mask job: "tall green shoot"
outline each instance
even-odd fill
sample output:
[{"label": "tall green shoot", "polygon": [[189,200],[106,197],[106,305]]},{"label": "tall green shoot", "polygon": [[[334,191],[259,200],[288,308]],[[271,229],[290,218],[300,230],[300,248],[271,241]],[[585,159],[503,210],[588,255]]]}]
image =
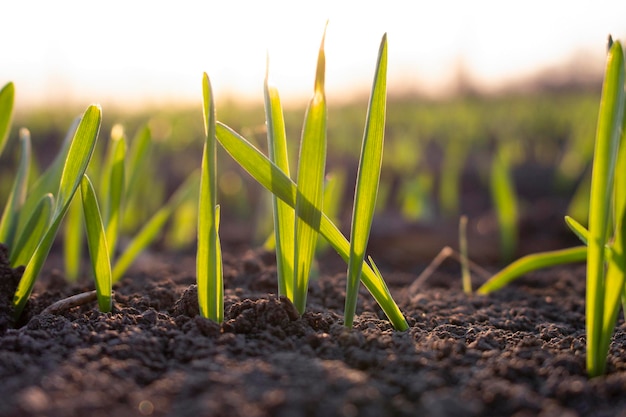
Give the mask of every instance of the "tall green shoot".
[{"label": "tall green shoot", "polygon": [[386,107],[387,44],[387,38],[385,34],[381,42],[373,85],[370,98],[357,177],[351,228],[350,249],[344,316],[344,325],[352,328],[355,311],[362,268],[374,214],[381,168],[384,138]]},{"label": "tall green shoot", "polygon": [[[260,184],[290,206],[295,208],[296,196],[299,192],[295,183],[279,168],[248,141],[224,124],[218,122],[216,126],[216,137],[222,146],[240,166],[244,169]],[[408,325],[397,305],[393,299],[382,277],[373,270],[368,264],[364,262],[361,280],[385,313],[396,329],[401,330],[408,330]],[[318,231],[347,263],[349,261],[350,243],[335,224],[320,210],[315,208],[321,218]]]},{"label": "tall green shoot", "polygon": [[300,192],[296,195],[295,214],[295,235],[294,268],[295,272],[294,293],[294,305],[300,314],[304,313],[310,273],[318,237],[318,231],[321,220],[321,207],[323,203],[323,188],[326,157],[326,125],[327,113],[324,87],[325,77],[324,37],[319,50],[313,97],[310,102],[307,111],[303,128],[298,164],[297,187]]},{"label": "tall green shoot", "polygon": [[202,160],[198,215],[198,239],[196,261],[196,268],[199,306],[201,315],[218,323],[223,322],[223,292],[222,259],[218,233],[219,211],[217,206],[216,161],[216,145],[215,110],[211,85],[208,75],[205,73],[203,77],[203,109],[205,132],[205,139]]},{"label": "tall green shoot", "polygon": [[[587,263],[586,317],[587,335],[587,369],[590,376],[597,376],[604,373],[606,365],[606,356],[608,352],[608,343],[616,323],[610,319],[618,313],[613,313],[622,292],[624,276],[624,254],[620,251],[624,246],[621,228],[616,229],[614,252],[616,256],[608,259],[608,275],[605,271],[607,259],[606,246],[609,240],[609,222],[612,206],[616,163],[624,114],[624,58],[620,42],[614,42],[609,51],[607,59],[607,68],[603,85],[597,128],[592,175],[588,227],[589,233]],[[620,212],[616,212],[616,225],[621,226],[623,214],[623,190],[618,190],[620,198]],[[609,290],[620,290],[610,295]]]},{"label": "tall green shoot", "polygon": [[626,214],[626,116],[624,111],[626,96],[624,89],[626,77],[623,50],[620,42],[614,42],[609,46],[596,132],[589,203],[588,230],[572,218],[566,217],[566,223],[587,246],[583,246],[525,256],[510,265],[486,282],[477,292],[485,294],[497,289],[525,273],[549,266],[587,260],[586,316],[587,350],[587,372],[591,378],[605,373],[609,345],[615,326],[621,300],[626,299],[624,284],[626,273],[625,235],[623,230]]},{"label": "tall green shoot", "polygon": [[[289,300],[294,300],[294,278],[295,230],[295,216],[294,209],[272,194],[272,198],[274,225],[274,238],[276,254],[278,285],[279,295],[285,295]],[[269,58],[268,58],[264,88],[265,113],[266,117],[269,158],[286,176],[290,178],[290,171],[283,111],[278,90],[269,81]]]},{"label": "tall green shoot", "polygon": [[86,173],[81,182],[81,193],[87,239],[99,308],[101,312],[107,312],[111,311],[112,305],[112,284],[111,265],[106,235],[101,215],[94,188]]}]

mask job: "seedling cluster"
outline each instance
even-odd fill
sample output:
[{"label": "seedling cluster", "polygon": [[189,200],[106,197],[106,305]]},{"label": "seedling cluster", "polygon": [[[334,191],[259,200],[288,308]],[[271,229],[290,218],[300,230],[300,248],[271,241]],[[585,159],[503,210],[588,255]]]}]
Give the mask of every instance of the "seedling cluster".
[{"label": "seedling cluster", "polygon": [[[224,289],[219,224],[217,143],[259,184],[271,192],[274,232],[268,241],[276,250],[278,293],[292,301],[299,314],[304,313],[309,282],[320,235],[347,263],[344,325],[353,327],[359,284],[363,283],[398,331],[409,328],[374,261],[365,254],[379,194],[386,196],[387,185],[380,181],[387,111],[387,36],[380,43],[364,128],[353,203],[349,241],[341,232],[334,221],[332,194],[325,186],[328,114],[325,90],[325,65],[324,38],[319,49],[313,93],[304,118],[295,175],[290,168],[285,117],[278,90],[270,81],[269,57],[264,85],[264,105],[267,133],[267,156],[234,129],[218,121],[209,75],[202,76],[204,135],[203,153],[199,173],[192,173],[174,195],[136,229],[128,243],[120,243],[120,230],[126,222],[138,224],[135,212],[141,171],[151,142],[149,129],[141,129],[129,146],[122,130],[114,128],[104,158],[95,151],[101,124],[101,108],[90,105],[69,132],[53,164],[34,181],[27,178],[32,169],[30,132],[22,128],[19,137],[21,153],[15,178],[0,221],[0,240],[10,248],[10,264],[26,266],[13,300],[16,318],[22,314],[56,236],[64,224],[66,267],[70,279],[80,272],[82,237],[86,237],[99,307],[104,313],[112,309],[112,285],[120,279],[141,251],[150,245],[181,206],[194,200],[197,225],[196,272],[200,315],[219,323],[224,320]],[[586,245],[527,256],[509,264],[476,291],[484,295],[535,269],[571,262],[587,261],[587,366],[590,377],[605,373],[606,356],[620,306],[626,299],[624,284],[625,267],[623,223],[626,215],[625,167],[624,64],[623,49],[618,41],[610,44],[597,129],[590,187],[588,228],[568,216],[565,221]],[[511,176],[511,156],[516,149],[504,147],[497,149],[489,174],[490,185],[501,233],[503,259],[510,259],[516,251],[518,206]],[[458,141],[453,157],[446,158],[440,184],[440,208],[448,215],[458,215],[460,180],[463,159],[470,147]],[[419,176],[404,184],[403,210],[407,216],[418,218],[431,210],[424,193],[433,182],[426,176]],[[9,136],[13,112],[14,86],[10,82],[0,90],[0,156]],[[466,231],[467,219],[462,217],[460,228],[464,291],[471,294]],[[398,170],[413,170],[418,148],[415,153],[391,148]],[[101,173],[95,184],[90,177],[90,169]],[[566,159],[569,166],[576,165],[575,152]]]}]

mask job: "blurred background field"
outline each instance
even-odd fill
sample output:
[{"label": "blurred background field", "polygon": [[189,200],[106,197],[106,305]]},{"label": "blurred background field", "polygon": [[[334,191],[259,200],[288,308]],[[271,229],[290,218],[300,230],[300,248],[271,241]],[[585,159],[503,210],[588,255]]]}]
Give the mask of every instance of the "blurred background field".
[{"label": "blurred background field", "polygon": [[[133,197],[134,205],[122,227],[130,237],[200,165],[203,135],[200,79],[206,70],[216,91],[217,117],[265,151],[266,145],[262,89],[266,58],[270,57],[270,77],[284,97],[287,133],[292,161],[297,157],[303,116],[313,82],[316,53],[327,18],[326,54],[328,113],[328,177],[326,209],[344,228],[348,227],[354,183],[376,50],[383,32],[389,35],[389,56],[387,126],[381,182],[373,234],[381,242],[411,249],[411,257],[431,258],[442,246],[456,242],[459,215],[469,215],[470,252],[489,245],[497,253],[502,245],[502,214],[512,219],[515,255],[557,247],[571,242],[562,218],[567,213],[585,224],[589,172],[608,34],[620,39],[626,35],[623,23],[626,3],[615,0],[594,3],[558,0],[547,3],[537,0],[516,4],[488,0],[429,3],[398,0],[383,7],[374,1],[320,1],[309,4],[281,0],[184,3],[115,0],[97,5],[63,0],[54,3],[35,0],[0,5],[6,23],[0,27],[0,38],[7,39],[0,74],[0,84],[16,82],[16,108],[10,140],[0,159],[0,203],[5,202],[18,159],[18,129],[30,129],[37,170],[42,170],[51,162],[74,118],[91,102],[103,105],[103,124],[90,175],[97,180],[99,162],[104,158],[114,125],[120,125],[131,146],[142,133],[150,132],[151,148]],[[270,198],[222,150],[218,148],[219,202],[222,207],[222,236],[261,245],[271,232]],[[162,247],[179,250],[193,247],[195,240],[194,202],[181,205],[158,243]],[[497,202],[497,193],[510,195],[508,210]],[[539,232],[544,240],[525,238]]]},{"label": "blurred background field", "polygon": [[[467,88],[452,97],[437,99],[415,96],[392,96],[388,100],[386,138],[378,210],[373,233],[383,238],[395,234],[409,234],[403,244],[422,246],[416,237],[439,235],[422,257],[431,257],[445,244],[454,244],[456,221],[464,213],[470,217],[470,235],[493,235],[498,228],[490,180],[496,155],[507,154],[508,168],[517,198],[517,226],[527,233],[557,233],[545,248],[561,244],[558,233],[569,234],[561,218],[568,213],[584,222],[586,215],[587,178],[592,154],[601,79],[591,82],[551,88],[519,90],[497,95],[482,94]],[[151,149],[136,201],[142,201],[134,222],[126,223],[129,234],[161,206],[187,176],[200,167],[204,131],[200,105],[181,107],[158,107],[129,110],[103,109],[103,122],[96,155],[103,155],[114,125],[121,125],[132,146],[134,136],[147,127],[152,135]],[[337,189],[334,203],[331,196],[326,207],[345,228],[349,226],[354,181],[363,131],[367,97],[349,102],[329,104],[327,175]],[[271,232],[270,197],[242,171],[223,150],[218,149],[218,200],[222,207],[224,239],[230,230],[237,238],[259,246]],[[0,202],[6,198],[17,160],[17,129],[27,127],[31,132],[36,163],[40,170],[49,164],[73,120],[82,111],[77,106],[19,110],[15,116],[10,140],[0,166]],[[232,127],[266,152],[266,136],[263,106],[232,100],[216,102],[218,119]],[[169,224],[160,241],[167,249],[190,249],[195,243],[194,203],[190,201]],[[305,103],[300,106],[290,105],[284,110],[291,160],[297,157]],[[542,249],[519,246],[516,254]],[[438,232],[424,233],[422,227],[431,227]]]}]

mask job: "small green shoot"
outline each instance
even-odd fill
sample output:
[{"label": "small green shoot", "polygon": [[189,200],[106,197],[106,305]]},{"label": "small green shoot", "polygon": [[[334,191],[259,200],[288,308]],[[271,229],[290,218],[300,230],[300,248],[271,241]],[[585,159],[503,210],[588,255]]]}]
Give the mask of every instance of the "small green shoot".
[{"label": "small green shoot", "polygon": [[205,132],[205,140],[202,161],[200,187],[198,215],[198,239],[196,261],[196,268],[199,306],[201,315],[218,323],[222,323],[224,314],[223,293],[222,259],[218,233],[219,217],[219,210],[217,203],[216,165],[215,110],[211,85],[208,75],[205,73],[203,77],[203,108]]},{"label": "small green shoot", "polygon": [[52,216],[52,221],[25,268],[24,272],[14,296],[13,303],[16,318],[20,316],[32,291],[36,280],[47,257],[62,220],[77,189],[81,182],[96,143],[101,121],[101,109],[96,106],[90,106],[84,113],[70,146],[68,152],[62,172],[57,195]]},{"label": "small green shoot", "polygon": [[11,124],[13,111],[15,91],[14,84],[9,81],[0,91],[0,154],[1,156],[5,146],[9,135]]},{"label": "small green shoot", "polygon": [[125,189],[125,172],[126,150],[126,141],[123,134],[123,129],[120,125],[116,125],[112,130],[108,153],[103,166],[102,171],[103,172],[102,191],[106,205],[104,209],[104,222],[106,233],[107,242],[109,243],[109,253],[112,258],[114,256],[118,238],[120,219],[122,212],[122,206]]},{"label": "small green shoot", "polygon": [[21,155],[16,177],[13,184],[13,187],[0,219],[0,241],[7,245],[12,252],[16,249],[15,242],[17,238],[19,215],[25,201],[28,183],[28,174],[30,169],[31,153],[31,146],[30,133],[25,129],[20,129],[20,135]]},{"label": "small green shoot", "polygon": [[517,222],[518,218],[517,209],[517,200],[512,177],[511,179],[509,156],[503,148],[498,153],[494,158],[490,178],[492,195],[498,219],[503,260],[509,262],[513,259],[517,242]]},{"label": "small green shoot", "polygon": [[81,184],[82,205],[84,212],[85,226],[88,245],[94,277],[97,297],[100,311],[105,313],[111,311],[112,305],[112,292],[111,265],[105,232],[100,211],[97,200],[95,191],[87,175],[84,175]]},{"label": "small green shoot", "polygon": [[460,261],[462,273],[462,281],[463,291],[468,295],[472,295],[472,287],[468,253],[467,231],[467,227],[468,219],[466,215],[461,215],[459,222],[459,245]]}]

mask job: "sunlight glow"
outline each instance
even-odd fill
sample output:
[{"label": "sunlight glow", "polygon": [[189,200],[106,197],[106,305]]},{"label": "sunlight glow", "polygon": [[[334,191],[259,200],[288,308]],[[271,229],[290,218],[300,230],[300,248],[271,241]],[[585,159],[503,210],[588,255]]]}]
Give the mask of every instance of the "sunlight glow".
[{"label": "sunlight glow", "polygon": [[325,23],[329,19],[327,38],[327,89],[330,100],[368,92],[380,37],[387,31],[389,38],[389,91],[440,93],[451,87],[461,72],[478,85],[491,89],[570,59],[572,63],[584,61],[593,67],[602,68],[606,35],[622,38],[626,35],[626,2],[616,0],[594,2],[554,0],[549,2],[534,0],[518,3],[484,0],[470,2],[453,0],[434,2],[397,0],[384,3],[366,0],[299,2],[280,0],[254,1],[180,1],[112,0],[98,4],[69,0],[47,1],[28,0],[3,3],[0,7],[3,23],[0,27],[4,58],[0,70],[0,83],[15,81],[17,91],[17,105],[51,103],[64,101],[124,104],[199,100],[201,75],[205,70],[210,76],[218,98],[230,95],[258,100],[261,96],[266,54],[269,50],[271,76],[286,99],[299,99],[310,94],[314,77],[316,53]]}]

